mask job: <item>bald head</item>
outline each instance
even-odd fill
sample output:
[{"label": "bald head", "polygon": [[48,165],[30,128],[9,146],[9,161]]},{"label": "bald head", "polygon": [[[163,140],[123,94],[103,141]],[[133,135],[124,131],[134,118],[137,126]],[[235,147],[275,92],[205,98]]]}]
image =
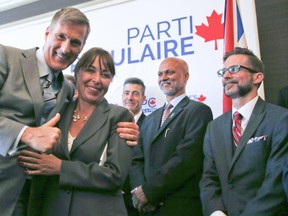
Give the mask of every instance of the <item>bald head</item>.
[{"label": "bald head", "polygon": [[159,86],[162,91],[166,96],[168,101],[169,101],[182,94],[186,92],[185,91],[186,84],[189,78],[188,65],[184,60],[178,58],[172,57],[170,57],[163,60],[159,67],[158,76],[158,82]]}]

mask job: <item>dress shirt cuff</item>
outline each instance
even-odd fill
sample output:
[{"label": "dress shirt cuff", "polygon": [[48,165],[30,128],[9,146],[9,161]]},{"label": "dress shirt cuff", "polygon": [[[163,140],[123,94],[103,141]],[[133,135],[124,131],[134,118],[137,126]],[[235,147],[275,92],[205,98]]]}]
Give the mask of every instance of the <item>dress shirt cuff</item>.
[{"label": "dress shirt cuff", "polygon": [[228,216],[226,214],[219,210],[218,210],[214,212],[209,216]]},{"label": "dress shirt cuff", "polygon": [[10,148],[8,152],[8,155],[12,156],[18,151],[26,147],[26,145],[24,144],[19,145],[19,142],[24,132],[28,126],[24,126],[19,133],[16,139],[13,144]]}]

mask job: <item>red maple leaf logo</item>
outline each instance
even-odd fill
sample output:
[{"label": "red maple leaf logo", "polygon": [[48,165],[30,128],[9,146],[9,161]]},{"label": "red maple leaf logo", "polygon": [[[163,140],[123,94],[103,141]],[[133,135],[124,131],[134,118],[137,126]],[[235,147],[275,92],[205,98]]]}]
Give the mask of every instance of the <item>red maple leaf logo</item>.
[{"label": "red maple leaf logo", "polygon": [[156,102],[154,99],[151,99],[149,102],[150,105],[153,106],[157,103]]},{"label": "red maple leaf logo", "polygon": [[210,41],[215,40],[215,50],[218,50],[217,41],[217,39],[223,39],[224,37],[224,25],[222,22],[221,24],[222,14],[217,14],[214,9],[210,17],[207,16],[208,26],[202,23],[201,26],[195,26],[197,31],[198,32],[194,33],[205,39],[205,42],[209,42]]},{"label": "red maple leaf logo", "polygon": [[201,94],[197,99],[198,99],[198,101],[202,102],[206,100],[206,97]]}]

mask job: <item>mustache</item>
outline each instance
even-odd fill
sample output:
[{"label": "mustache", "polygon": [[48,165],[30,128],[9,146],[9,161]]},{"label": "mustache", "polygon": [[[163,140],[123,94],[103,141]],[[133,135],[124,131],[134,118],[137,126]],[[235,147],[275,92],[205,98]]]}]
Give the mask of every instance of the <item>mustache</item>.
[{"label": "mustache", "polygon": [[162,81],[161,80],[160,85],[169,84],[171,83],[168,81]]},{"label": "mustache", "polygon": [[238,82],[239,81],[232,79],[228,79],[230,80],[225,80],[225,83],[224,81],[223,86],[226,86],[228,84],[237,84]]}]

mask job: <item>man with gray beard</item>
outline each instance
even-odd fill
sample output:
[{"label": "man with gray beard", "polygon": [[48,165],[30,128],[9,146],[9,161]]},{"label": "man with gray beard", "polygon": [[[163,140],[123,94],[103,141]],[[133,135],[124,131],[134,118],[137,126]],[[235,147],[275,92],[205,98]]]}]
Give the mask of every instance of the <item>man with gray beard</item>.
[{"label": "man with gray beard", "polygon": [[212,120],[212,113],[210,108],[206,105],[202,103],[190,100],[185,93],[186,84],[189,78],[189,72],[187,63],[180,59],[171,57],[164,60],[160,65],[158,73],[158,83],[160,88],[166,97],[166,102],[164,106],[156,110],[145,118],[141,127],[139,140],[139,144],[135,148],[135,153],[133,159],[130,180],[133,196],[134,207],[145,215],[192,215],[196,216],[201,215],[201,204],[199,196],[199,182],[202,174],[203,156],[203,140],[208,122]]}]

